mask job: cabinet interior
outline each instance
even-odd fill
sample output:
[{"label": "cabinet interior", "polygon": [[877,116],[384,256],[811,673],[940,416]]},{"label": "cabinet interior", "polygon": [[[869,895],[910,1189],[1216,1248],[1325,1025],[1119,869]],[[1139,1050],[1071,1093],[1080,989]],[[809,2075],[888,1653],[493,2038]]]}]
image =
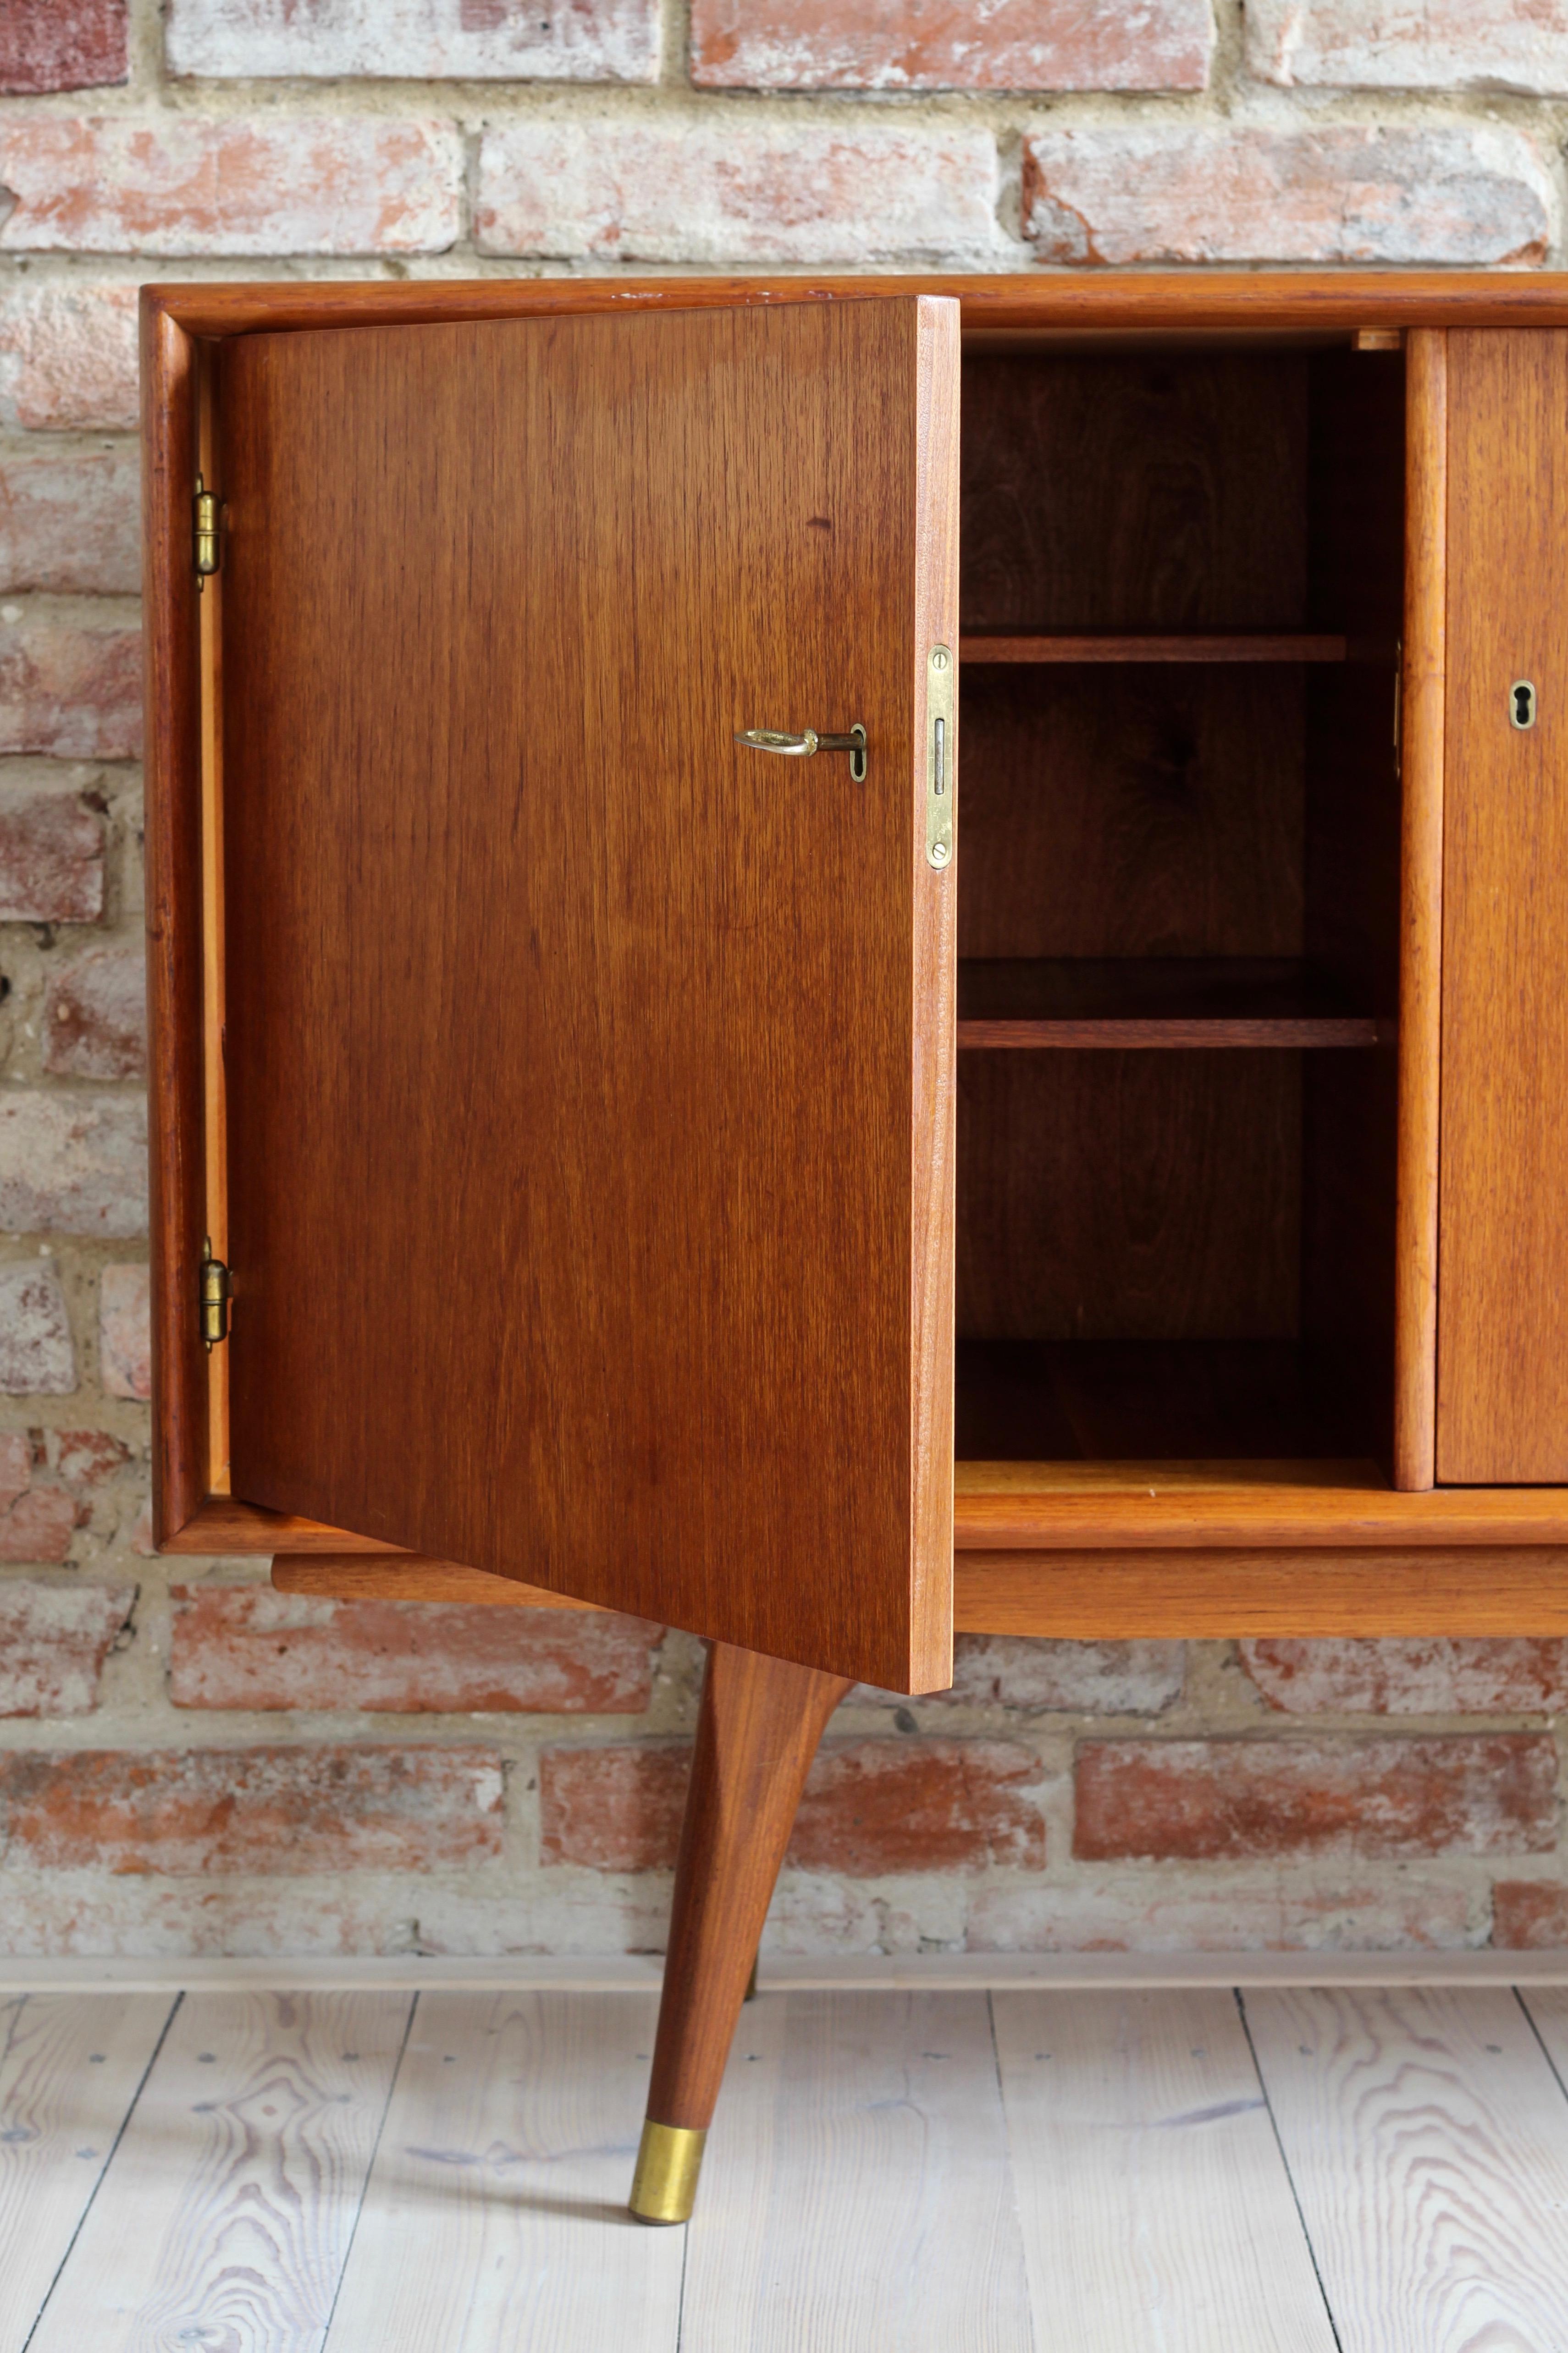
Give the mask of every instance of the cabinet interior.
[{"label": "cabinet interior", "polygon": [[1403,585],[1405,363],[1399,352],[1171,345],[1103,352],[1021,347],[966,351],[963,391],[956,1454],[971,1461],[1388,1459],[1392,1417],[1400,823],[1396,704]]}]

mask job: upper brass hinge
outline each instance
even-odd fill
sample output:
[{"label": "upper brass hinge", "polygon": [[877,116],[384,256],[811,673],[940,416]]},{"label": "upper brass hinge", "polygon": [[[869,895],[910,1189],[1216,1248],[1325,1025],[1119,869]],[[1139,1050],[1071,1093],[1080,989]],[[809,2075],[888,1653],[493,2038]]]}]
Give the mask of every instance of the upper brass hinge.
[{"label": "upper brass hinge", "polygon": [[205,489],[203,474],[197,472],[193,507],[194,566],[198,581],[198,591],[205,577],[218,572],[221,560],[221,507],[217,496]]},{"label": "upper brass hinge", "polygon": [[222,1261],[212,1255],[210,1240],[206,1242],[201,1267],[200,1314],[202,1336],[208,1349],[227,1338],[229,1303],[232,1294],[232,1282],[229,1268]]}]

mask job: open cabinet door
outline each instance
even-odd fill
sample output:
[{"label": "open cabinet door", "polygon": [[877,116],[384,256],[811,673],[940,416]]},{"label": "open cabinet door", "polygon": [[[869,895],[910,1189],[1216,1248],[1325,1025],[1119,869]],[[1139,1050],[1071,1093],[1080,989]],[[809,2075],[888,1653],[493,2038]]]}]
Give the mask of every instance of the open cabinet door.
[{"label": "open cabinet door", "polygon": [[[224,346],[217,405],[228,522],[223,609],[231,1460],[235,1496],[888,1687],[927,1690],[950,1679],[953,874],[927,857],[927,677],[933,648],[957,649],[957,301],[893,297],[693,312],[256,333]],[[844,750],[777,756],[737,744],[742,729],[844,733],[866,729],[865,780]]]}]

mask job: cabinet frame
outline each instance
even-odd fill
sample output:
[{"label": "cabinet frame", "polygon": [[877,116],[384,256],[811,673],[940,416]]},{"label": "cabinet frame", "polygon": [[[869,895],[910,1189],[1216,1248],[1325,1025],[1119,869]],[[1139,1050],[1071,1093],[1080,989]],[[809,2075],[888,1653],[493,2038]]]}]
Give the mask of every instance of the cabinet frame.
[{"label": "cabinet frame", "polygon": [[[1284,1582],[1279,1556],[1342,1551],[1374,1557],[1379,1572],[1319,1580],[1285,1614],[1300,1630],[1553,1630],[1568,1621],[1555,1546],[1568,1545],[1568,1488],[1433,1488],[1443,740],[1444,331],[1450,326],[1568,326],[1568,288],[1561,279],[1470,273],[1055,276],[737,278],[146,287],[142,301],[149,810],[147,916],[154,1088],[152,1124],[154,1533],[161,1548],[176,1554],[380,1555],[415,1564],[394,1547],[237,1502],[226,1490],[221,1351],[205,1351],[194,1312],[205,1240],[222,1256],[221,921],[215,844],[222,809],[215,713],[221,575],[192,595],[190,544],[193,478],[207,443],[205,380],[211,345],[228,335],[302,328],[823,301],[892,292],[957,295],[966,336],[1134,346],[1142,336],[1340,342],[1361,332],[1405,332],[1407,376],[1406,593],[1403,682],[1404,778],[1394,1487],[1366,1465],[1246,1466],[1246,1476],[1123,1465],[959,1465],[954,1486],[961,1627],[990,1615],[1015,1630],[1102,1632],[1206,1619],[1266,1607],[1258,1578]],[[1121,1556],[1089,1595],[1065,1572],[1098,1554]],[[1063,1573],[1040,1574],[1035,1615],[1019,1597],[1023,1560],[1032,1555]],[[1013,1564],[1007,1598],[973,1566],[1005,1554]],[[1457,1606],[1448,1562],[1463,1562],[1473,1608]]]}]

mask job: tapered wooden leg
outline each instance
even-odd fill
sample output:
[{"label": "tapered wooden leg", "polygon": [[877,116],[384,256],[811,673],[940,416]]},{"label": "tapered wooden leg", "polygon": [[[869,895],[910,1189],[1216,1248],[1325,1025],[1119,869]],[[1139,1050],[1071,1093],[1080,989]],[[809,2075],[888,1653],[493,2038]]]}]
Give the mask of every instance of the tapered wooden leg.
[{"label": "tapered wooden leg", "polygon": [[703,2146],[768,1907],[791,1831],[802,1788],[825,1725],[849,1685],[846,1680],[715,1643],[710,1652],[678,1865],[672,1917],[647,2110],[630,2200],[632,2213],[647,2222],[683,2222],[691,2211]]}]

